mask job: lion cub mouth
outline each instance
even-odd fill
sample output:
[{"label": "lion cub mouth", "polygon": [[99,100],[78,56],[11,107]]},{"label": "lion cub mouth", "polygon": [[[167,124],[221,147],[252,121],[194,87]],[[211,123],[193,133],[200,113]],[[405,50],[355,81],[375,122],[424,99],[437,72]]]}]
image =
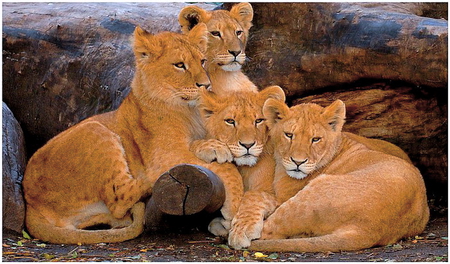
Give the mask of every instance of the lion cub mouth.
[{"label": "lion cub mouth", "polygon": [[297,179],[302,179],[308,176],[308,174],[297,168],[297,169],[290,170],[286,170],[286,173],[291,177]]},{"label": "lion cub mouth", "polygon": [[236,158],[235,156],[234,161],[238,166],[253,166],[257,163],[258,159],[258,157],[254,155],[248,153]]},{"label": "lion cub mouth", "polygon": [[235,60],[227,64],[219,63],[218,64],[223,70],[228,71],[236,71],[240,70],[242,66],[239,62]]}]

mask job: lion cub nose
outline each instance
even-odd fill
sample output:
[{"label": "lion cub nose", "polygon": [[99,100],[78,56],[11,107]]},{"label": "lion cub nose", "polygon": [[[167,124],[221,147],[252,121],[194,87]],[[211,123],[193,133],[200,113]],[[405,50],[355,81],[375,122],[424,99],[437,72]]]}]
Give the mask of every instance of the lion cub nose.
[{"label": "lion cub nose", "polygon": [[210,83],[196,83],[196,85],[198,88],[205,87],[203,88],[208,89],[210,87]]},{"label": "lion cub nose", "polygon": [[307,162],[308,160],[309,159],[299,160],[295,160],[295,159],[291,157],[291,161],[293,162],[298,166],[299,166]]},{"label": "lion cub nose", "polygon": [[229,50],[227,51],[235,57],[237,57],[241,52],[241,50],[235,51]]},{"label": "lion cub nose", "polygon": [[245,143],[239,142],[239,144],[247,149],[249,149],[256,144],[254,143],[256,142],[249,143]]}]

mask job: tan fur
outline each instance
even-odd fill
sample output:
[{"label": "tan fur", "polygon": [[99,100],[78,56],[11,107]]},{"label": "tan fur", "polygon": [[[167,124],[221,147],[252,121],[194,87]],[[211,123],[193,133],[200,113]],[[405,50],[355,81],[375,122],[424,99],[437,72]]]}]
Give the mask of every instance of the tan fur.
[{"label": "tan fur", "polygon": [[394,243],[402,238],[420,234],[424,229],[429,218],[429,214],[424,183],[420,172],[410,163],[403,159],[374,150],[355,140],[355,135],[341,132],[345,117],[345,105],[339,100],[325,108],[312,104],[304,104],[295,106],[290,109],[284,104],[270,98],[264,105],[264,114],[270,129],[271,142],[275,147],[275,154],[276,165],[274,181],[274,189],[280,206],[265,221],[260,240],[252,241],[251,250],[271,251],[321,252],[328,251],[355,250]]},{"label": "tan fur", "polygon": [[[262,111],[263,104],[270,97],[284,102],[285,98],[283,90],[277,86],[270,86],[258,93],[250,92],[241,92],[231,93],[226,97],[218,97],[212,92],[202,91],[199,107],[204,118],[207,131],[207,137],[192,144],[191,149],[198,157],[208,162],[216,161],[220,163],[234,161],[242,175],[246,192],[243,199],[246,203],[240,205],[238,213],[232,223],[233,228],[229,236],[230,238],[241,236],[249,237],[248,246],[251,240],[259,237],[262,229],[262,220],[247,211],[253,212],[258,209],[264,217],[275,209],[276,203],[272,186],[275,164],[269,149],[264,146],[267,140],[267,128]],[[210,231],[223,236],[228,235],[228,230],[221,229],[221,219],[216,219],[210,226]]]},{"label": "tan fur", "polygon": [[[192,141],[205,137],[205,133],[198,111],[195,106],[199,90],[209,86],[209,80],[202,64],[204,57],[202,53],[206,48],[206,25],[201,24],[187,35],[166,32],[156,35],[152,35],[139,28],[135,29],[134,44],[134,51],[136,59],[136,71],[130,93],[117,110],[92,117],[58,135],[36,152],[30,160],[25,173],[23,184],[27,207],[26,224],[29,232],[35,237],[48,242],[69,244],[78,243],[119,242],[139,236],[143,228],[144,206],[139,200],[149,195],[157,178],[172,167],[181,163],[190,163],[206,167],[216,173],[225,182],[226,200],[221,210],[225,220],[230,221],[236,213],[243,193],[243,187],[240,174],[232,164],[209,164],[202,161],[188,150]],[[89,231],[82,229],[97,224],[109,224],[113,229]]]},{"label": "tan fur", "polygon": [[179,15],[179,22],[184,33],[189,32],[197,23],[201,22],[206,23],[209,33],[208,42],[208,46],[206,54],[207,58],[206,68],[211,80],[211,90],[221,96],[225,96],[232,91],[257,91],[256,86],[241,72],[241,68],[246,59],[245,48],[248,38],[249,30],[252,26],[253,12],[252,6],[248,3],[240,3],[233,6],[230,11],[223,10],[207,11],[196,6],[189,6],[184,8]]}]

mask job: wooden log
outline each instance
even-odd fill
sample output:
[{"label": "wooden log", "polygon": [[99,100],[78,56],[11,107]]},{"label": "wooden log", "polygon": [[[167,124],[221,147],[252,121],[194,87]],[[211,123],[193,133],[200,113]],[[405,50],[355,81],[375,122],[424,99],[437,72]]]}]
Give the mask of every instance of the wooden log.
[{"label": "wooden log", "polygon": [[[447,20],[423,17],[407,12],[414,11],[418,12],[419,6],[413,4],[405,5],[399,4],[392,6],[391,4],[325,3],[254,3],[253,7],[255,13],[254,22],[247,50],[250,62],[246,64],[245,71],[260,87],[277,84],[285,88],[288,96],[302,96],[324,87],[357,81],[362,78],[401,80],[417,85],[446,88],[447,84],[447,71],[448,33]],[[448,4],[442,3],[443,9]]]},{"label": "wooden log", "polygon": [[199,166],[186,164],[182,164],[174,167],[159,177],[154,186],[151,199],[156,206],[161,212],[172,215],[191,215],[202,211],[213,212],[219,210],[225,200],[225,190],[221,181],[214,173],[207,169]]}]

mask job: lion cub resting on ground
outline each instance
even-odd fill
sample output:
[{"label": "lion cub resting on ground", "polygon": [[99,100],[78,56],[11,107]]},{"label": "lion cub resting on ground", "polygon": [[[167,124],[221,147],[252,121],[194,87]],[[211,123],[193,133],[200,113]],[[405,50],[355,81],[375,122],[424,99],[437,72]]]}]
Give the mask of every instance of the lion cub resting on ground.
[{"label": "lion cub resting on ground", "polygon": [[[424,183],[421,175],[417,168],[403,159],[374,150],[355,140],[354,135],[341,132],[345,118],[345,104],[339,100],[325,108],[315,104],[302,104],[289,108],[279,100],[268,99],[263,109],[270,131],[271,142],[274,146],[274,154],[276,165],[273,185],[279,207],[265,220],[260,240],[252,241],[251,250],[271,251],[321,252],[330,251],[355,250],[394,243],[402,238],[420,234],[424,229],[429,218],[429,214]],[[248,237],[235,237],[231,243],[236,248],[249,246]],[[261,214],[256,209],[252,214]],[[247,214],[251,214],[252,210],[246,210]],[[236,217],[246,217],[244,214]]]},{"label": "lion cub resting on ground", "polygon": [[[205,139],[194,141],[190,149],[201,159],[207,162],[211,162],[215,161],[218,163],[233,162],[237,165],[242,177],[244,184],[246,190],[251,189],[257,190],[257,192],[271,190],[271,180],[273,176],[274,164],[265,147],[268,135],[268,130],[262,110],[264,103],[269,97],[284,102],[285,98],[285,94],[281,88],[277,86],[270,86],[259,92],[246,91],[236,92],[230,92],[227,97],[218,96],[214,93],[202,90],[200,98],[199,108],[204,120],[205,125],[207,132]],[[224,224],[222,218],[216,218],[211,222],[209,229],[213,234],[221,236],[227,236],[230,227],[230,223]],[[268,161],[270,165],[264,164]],[[265,196],[259,198],[264,200]],[[267,182],[270,184],[261,184]],[[265,176],[269,177],[268,181]]]},{"label": "lion cub resting on ground", "polygon": [[[74,243],[120,242],[137,236],[143,231],[144,204],[138,201],[151,194],[156,179],[172,167],[181,163],[188,163],[204,166],[220,176],[225,185],[226,199],[221,211],[227,221],[231,221],[236,211],[243,193],[242,181],[239,172],[232,164],[207,164],[196,157],[188,148],[193,140],[203,138],[205,134],[195,103],[198,97],[198,90],[209,86],[209,80],[202,65],[205,59],[202,52],[206,49],[207,36],[206,25],[200,24],[187,35],[166,32],[154,36],[137,27],[135,31],[133,47],[136,61],[136,70],[131,91],[117,110],[92,117],[72,127],[58,135],[36,152],[28,163],[23,183],[27,209],[26,216],[26,225],[30,233],[37,238],[48,242],[69,244]],[[97,226],[108,226],[112,229],[98,230],[85,230]]]}]

